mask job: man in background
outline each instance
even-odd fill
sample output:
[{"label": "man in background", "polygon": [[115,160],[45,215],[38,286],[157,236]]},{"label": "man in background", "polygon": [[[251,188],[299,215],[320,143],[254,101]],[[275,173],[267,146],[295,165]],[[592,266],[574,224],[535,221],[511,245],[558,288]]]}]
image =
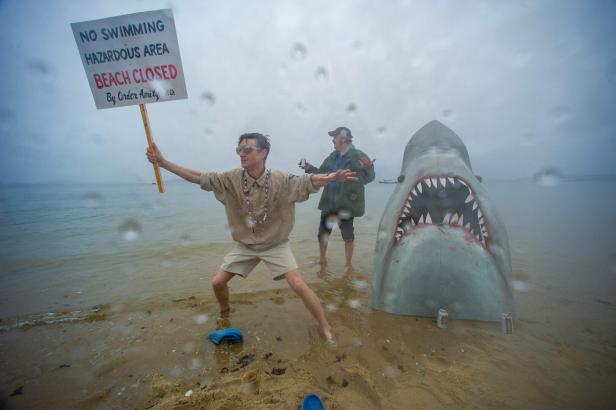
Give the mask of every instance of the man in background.
[{"label": "man in background", "polygon": [[349,128],[342,126],[328,133],[332,138],[334,150],[323,162],[319,168],[305,161],[300,161],[300,167],[304,169],[306,173],[330,173],[345,170],[353,171],[358,177],[356,181],[338,182],[332,182],[324,189],[318,207],[321,211],[321,215],[318,233],[320,263],[325,265],[328,240],[334,224],[338,223],[345,246],[346,267],[351,267],[354,245],[354,218],[363,216],[365,210],[364,185],[371,182],[375,179],[374,164],[375,159],[371,159],[363,152],[352,145],[353,136]]}]

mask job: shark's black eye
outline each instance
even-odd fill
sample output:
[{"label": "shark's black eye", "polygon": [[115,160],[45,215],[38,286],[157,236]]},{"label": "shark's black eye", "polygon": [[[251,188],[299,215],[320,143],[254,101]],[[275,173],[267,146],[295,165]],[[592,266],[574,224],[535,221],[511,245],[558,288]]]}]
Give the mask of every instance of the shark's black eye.
[{"label": "shark's black eye", "polygon": [[405,175],[399,175],[397,179],[398,183],[402,183],[404,180],[405,179]]}]

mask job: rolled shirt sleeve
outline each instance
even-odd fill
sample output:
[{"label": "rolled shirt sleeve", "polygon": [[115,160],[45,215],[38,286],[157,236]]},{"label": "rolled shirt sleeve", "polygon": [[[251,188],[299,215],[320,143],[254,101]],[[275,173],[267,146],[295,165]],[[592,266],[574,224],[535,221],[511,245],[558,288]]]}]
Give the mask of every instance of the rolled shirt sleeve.
[{"label": "rolled shirt sleeve", "polygon": [[320,188],[313,185],[310,174],[305,174],[301,176],[297,176],[292,174],[288,174],[287,179],[286,185],[287,199],[289,203],[301,202],[306,201],[309,197],[310,194],[318,192]]}]

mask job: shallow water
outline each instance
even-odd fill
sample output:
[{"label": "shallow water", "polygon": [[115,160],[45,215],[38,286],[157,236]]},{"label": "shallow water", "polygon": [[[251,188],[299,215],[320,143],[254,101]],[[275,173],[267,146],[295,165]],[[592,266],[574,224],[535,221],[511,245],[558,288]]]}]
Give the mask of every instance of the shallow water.
[{"label": "shallow water", "polygon": [[[24,393],[6,399],[16,407],[118,408],[134,403],[138,407],[175,408],[185,401],[209,399],[223,407],[226,400],[252,408],[297,408],[305,388],[320,393],[330,408],[405,408],[405,402],[432,408],[471,407],[611,408],[616,376],[616,255],[614,250],[616,221],[610,207],[616,197],[616,183],[603,181],[565,182],[549,187],[528,182],[485,182],[509,231],[517,313],[513,335],[502,336],[499,324],[453,321],[446,330],[437,329],[432,319],[390,315],[370,309],[372,254],[381,213],[394,185],[369,184],[367,215],[357,221],[354,271],[344,272],[343,245],[337,230],[330,239],[329,263],[324,271],[316,263],[317,195],[297,207],[297,223],[290,240],[301,270],[318,294],[335,329],[338,347],[324,348],[311,318],[283,281],[273,282],[262,265],[248,279],[231,281],[232,302],[237,306],[228,324],[243,329],[248,337],[241,348],[221,351],[203,341],[204,334],[216,327],[216,310],[208,281],[231,245],[222,207],[207,193],[184,183],[169,183],[167,194],[159,195],[154,186],[4,186],[0,198],[1,215],[0,358],[2,396],[8,397],[22,385]],[[131,218],[139,225],[129,237],[121,228]],[[247,367],[234,369],[245,354],[255,355]],[[59,394],[58,383],[74,387],[69,394]],[[285,376],[272,375],[272,369],[285,367]],[[188,389],[194,389],[194,396],[183,397]]]}]

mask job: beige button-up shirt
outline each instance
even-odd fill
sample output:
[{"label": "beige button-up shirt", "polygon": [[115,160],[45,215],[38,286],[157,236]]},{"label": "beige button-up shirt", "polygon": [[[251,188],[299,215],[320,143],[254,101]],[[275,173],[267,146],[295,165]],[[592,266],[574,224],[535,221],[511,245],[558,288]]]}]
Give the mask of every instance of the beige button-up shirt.
[{"label": "beige button-up shirt", "polygon": [[[287,240],[294,224],[295,202],[302,202],[308,199],[309,195],[320,190],[312,184],[309,174],[298,176],[279,171],[271,171],[268,199],[267,216],[264,223],[256,224],[250,219],[246,198],[250,202],[254,218],[261,221],[265,216],[265,183],[267,171],[262,174],[258,179],[253,179],[244,169],[239,168],[220,173],[211,172],[200,174],[200,185],[202,189],[213,192],[217,200],[224,204],[229,226],[233,239],[255,250],[264,250]],[[248,193],[244,194],[242,178],[246,175]]]}]

